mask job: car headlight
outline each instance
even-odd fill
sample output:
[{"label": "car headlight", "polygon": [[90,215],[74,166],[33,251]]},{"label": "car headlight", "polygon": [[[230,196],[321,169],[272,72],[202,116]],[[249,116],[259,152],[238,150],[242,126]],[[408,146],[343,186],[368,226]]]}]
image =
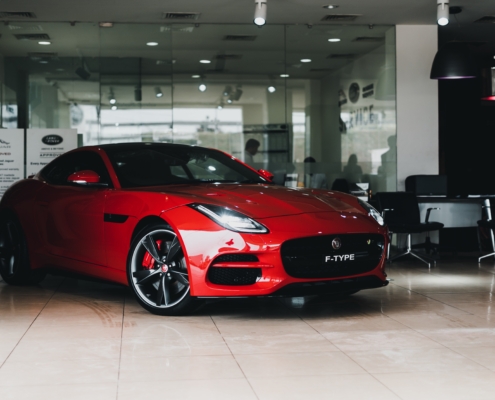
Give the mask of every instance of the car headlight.
[{"label": "car headlight", "polygon": [[225,207],[208,204],[196,204],[190,204],[189,206],[208,217],[225,228],[236,232],[253,233],[268,233],[268,229],[256,221],[248,217],[243,214]]},{"label": "car headlight", "polygon": [[369,216],[373,217],[381,226],[384,226],[385,224],[383,217],[380,214],[376,209],[366,202],[359,199],[358,198],[359,203],[363,209],[367,212]]}]

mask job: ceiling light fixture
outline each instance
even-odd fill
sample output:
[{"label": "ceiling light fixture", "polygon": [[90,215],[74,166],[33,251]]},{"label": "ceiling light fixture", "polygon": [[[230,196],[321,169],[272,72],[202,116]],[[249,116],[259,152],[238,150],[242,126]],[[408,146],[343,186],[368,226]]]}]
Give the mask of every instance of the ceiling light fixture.
[{"label": "ceiling light fixture", "polygon": [[41,45],[51,45],[51,42],[49,41],[39,41],[38,44]]},{"label": "ceiling light fixture", "polygon": [[198,86],[199,91],[201,92],[205,92],[207,89],[207,88],[206,84],[202,83]]},{"label": "ceiling light fixture", "polygon": [[269,93],[274,93],[276,90],[275,86],[269,86],[267,89]]},{"label": "ceiling light fixture", "polygon": [[158,46],[158,42],[147,42],[146,45],[149,46]]},{"label": "ceiling light fixture", "polygon": [[205,64],[210,64],[211,62],[211,60],[203,59],[199,61],[200,63]]},{"label": "ceiling light fixture", "polygon": [[342,40],[339,38],[331,38],[327,40],[330,42],[339,42]]},{"label": "ceiling light fixture", "polygon": [[289,78],[289,74],[280,74],[280,77],[283,78]]},{"label": "ceiling light fixture", "polygon": [[309,63],[313,60],[309,59],[301,59],[300,62],[305,63]]},{"label": "ceiling light fixture", "polygon": [[200,75],[192,75],[191,78],[197,79],[201,77]]},{"label": "ceiling light fixture", "polygon": [[113,111],[117,110],[117,105],[116,107],[115,105],[111,107],[112,112]]},{"label": "ceiling light fixture", "polygon": [[334,9],[339,7],[339,5],[324,5],[323,8],[330,9]]},{"label": "ceiling light fixture", "polygon": [[255,9],[254,18],[253,22],[258,26],[262,26],[266,24],[267,8],[267,0],[254,0],[255,4]]},{"label": "ceiling light fixture", "polygon": [[229,96],[232,91],[232,87],[229,85],[228,85],[224,88],[223,95],[224,96],[226,97]]},{"label": "ceiling light fixture", "polygon": [[478,74],[478,67],[468,44],[461,42],[452,41],[445,44],[439,49],[435,56],[430,75],[430,79],[460,79],[475,78]]},{"label": "ceiling light fixture", "polygon": [[113,27],[113,22],[99,22],[99,27],[105,28],[109,28]]},{"label": "ceiling light fixture", "polygon": [[447,25],[449,22],[449,2],[444,0],[437,0],[437,21],[438,25],[443,26]]},{"label": "ceiling light fixture", "polygon": [[155,87],[155,94],[157,98],[161,98],[163,95],[163,93],[160,87]]}]

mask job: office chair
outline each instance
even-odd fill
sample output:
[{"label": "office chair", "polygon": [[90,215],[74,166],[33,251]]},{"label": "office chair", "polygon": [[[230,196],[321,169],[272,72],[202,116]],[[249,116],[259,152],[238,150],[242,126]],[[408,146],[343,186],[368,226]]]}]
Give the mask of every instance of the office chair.
[{"label": "office chair", "polygon": [[411,234],[434,231],[443,228],[444,224],[437,222],[429,222],[430,212],[436,208],[428,208],[424,224],[420,220],[420,213],[418,203],[414,193],[404,192],[379,192],[375,194],[377,200],[377,204],[388,227],[390,232],[391,237],[393,233],[398,234],[407,234],[407,245],[406,250],[388,260],[391,262],[408,254],[426,263],[431,269],[431,263],[436,264],[435,260],[422,254],[420,255],[412,250],[411,239]]},{"label": "office chair", "polygon": [[[495,220],[478,220],[477,223],[479,227],[485,228],[489,230],[492,246],[494,246],[494,238],[495,224]],[[478,259],[478,263],[480,263],[482,259],[487,257],[494,256],[495,256],[495,248],[492,247],[493,251],[492,253],[481,256]],[[480,248],[481,250],[481,246],[480,244]]]},{"label": "office chair", "polygon": [[332,184],[331,190],[339,191],[345,193],[350,193],[350,189],[349,184],[347,180],[342,178],[338,178],[337,180],[336,178]]}]

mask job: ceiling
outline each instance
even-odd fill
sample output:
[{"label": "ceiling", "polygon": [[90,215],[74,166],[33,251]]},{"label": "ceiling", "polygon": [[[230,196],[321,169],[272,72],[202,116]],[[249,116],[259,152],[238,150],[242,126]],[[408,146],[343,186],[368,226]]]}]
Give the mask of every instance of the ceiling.
[{"label": "ceiling", "polygon": [[[31,12],[35,14],[37,21],[83,21],[88,22],[109,21],[116,22],[157,23],[164,22],[163,13],[172,12],[201,13],[197,23],[252,23],[254,8],[254,0],[87,0],[81,1],[55,0],[0,0],[0,12]],[[319,24],[324,16],[330,14],[349,14],[358,15],[355,21],[349,24],[386,24],[390,25],[403,24],[435,24],[437,0],[289,0],[267,0],[268,24]],[[450,6],[461,6],[463,11],[459,18],[464,23],[471,23],[485,16],[495,15],[493,0],[451,0]],[[340,6],[332,11],[321,7],[329,2]],[[0,20],[20,20],[21,18],[12,18],[0,18]]]}]

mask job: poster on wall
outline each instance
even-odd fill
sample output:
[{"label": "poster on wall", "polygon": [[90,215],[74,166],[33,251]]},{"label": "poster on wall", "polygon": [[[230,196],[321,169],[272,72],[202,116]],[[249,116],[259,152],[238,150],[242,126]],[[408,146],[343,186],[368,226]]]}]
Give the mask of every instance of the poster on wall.
[{"label": "poster on wall", "polygon": [[24,178],[24,129],[0,129],[0,199],[6,190],[15,182]]},{"label": "poster on wall", "polygon": [[26,176],[34,175],[38,172],[53,159],[70,150],[77,148],[77,129],[28,129],[26,135]]}]

